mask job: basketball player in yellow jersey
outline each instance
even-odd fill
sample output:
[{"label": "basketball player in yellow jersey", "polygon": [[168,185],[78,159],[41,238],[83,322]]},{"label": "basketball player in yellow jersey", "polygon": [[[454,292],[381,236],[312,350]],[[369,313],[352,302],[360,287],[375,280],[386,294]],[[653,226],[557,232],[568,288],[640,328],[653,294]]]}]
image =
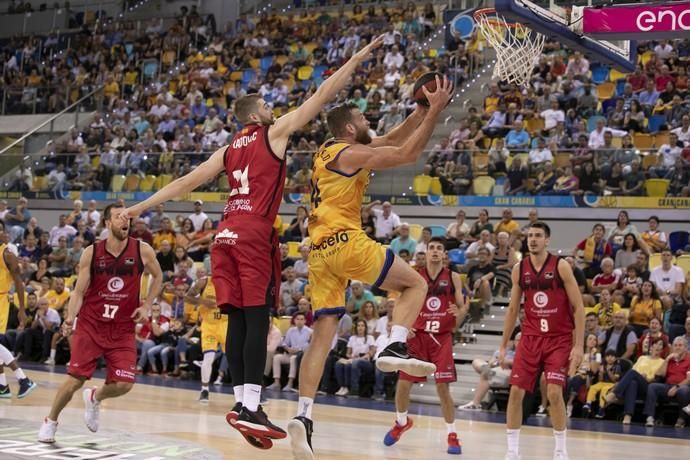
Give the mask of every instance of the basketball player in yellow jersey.
[{"label": "basketball player in yellow jersey", "polygon": [[391,251],[367,237],[361,227],[360,210],[371,170],[391,168],[399,165],[415,163],[431,136],[440,114],[450,100],[451,86],[447,80],[436,79],[437,90],[432,93],[424,90],[431,107],[427,109],[420,107],[401,125],[385,136],[372,139],[368,133],[369,123],[356,105],[348,104],[335,107],[327,115],[328,128],[335,138],[326,142],[315,155],[312,180],[311,214],[309,218],[309,233],[312,243],[309,259],[309,283],[312,287],[312,306],[315,313],[315,321],[310,345],[303,358],[300,371],[298,414],[288,425],[294,460],[310,460],[314,458],[311,443],[313,401],[340,317],[345,313],[345,291],[348,281],[354,279],[400,293],[392,318],[391,344],[381,352],[376,362],[378,368],[384,372],[401,371],[414,376],[426,376],[435,372],[435,365],[408,356],[406,342],[408,331],[418,316],[427,292],[427,283],[417,272]]},{"label": "basketball player in yellow jersey", "polygon": [[[5,334],[7,328],[9,317],[9,308],[10,304],[9,297],[9,293],[12,283],[14,283],[19,305],[19,312],[18,316],[19,324],[23,326],[26,320],[25,309],[25,292],[17,257],[8,249],[6,243],[0,244],[0,284],[0,334]],[[0,227],[0,232],[4,232],[4,228]]]},{"label": "basketball player in yellow jersey", "polygon": [[228,328],[228,316],[221,313],[216,303],[216,292],[210,276],[198,279],[185,296],[185,300],[198,306],[199,313],[203,359],[201,367],[201,390],[198,402],[209,403],[209,386],[215,354],[218,349],[225,350],[226,336]]}]

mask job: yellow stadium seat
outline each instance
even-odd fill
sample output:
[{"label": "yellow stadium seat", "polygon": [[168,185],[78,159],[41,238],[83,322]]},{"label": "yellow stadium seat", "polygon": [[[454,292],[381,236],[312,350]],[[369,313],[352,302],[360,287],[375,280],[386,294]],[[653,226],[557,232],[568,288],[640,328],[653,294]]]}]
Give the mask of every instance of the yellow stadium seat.
[{"label": "yellow stadium seat", "polygon": [[125,179],[126,179],[124,175],[114,175],[112,178],[111,187],[111,191],[116,192],[121,192],[125,183]]},{"label": "yellow stadium seat", "polygon": [[475,152],[472,157],[472,172],[475,177],[479,175],[484,175],[488,174],[489,158],[488,153],[481,153]]},{"label": "yellow stadium seat", "polygon": [[218,179],[218,187],[219,191],[224,192],[229,192],[230,188],[228,178],[226,174],[222,174]]},{"label": "yellow stadium seat", "polygon": [[474,194],[481,196],[486,196],[490,195],[493,187],[495,183],[495,179],[489,176],[481,176],[473,179],[472,185],[473,185]]},{"label": "yellow stadium seat", "polygon": [[675,264],[681,268],[686,276],[690,273],[690,255],[682,255],[675,258]]},{"label": "yellow stadium seat", "polygon": [[283,223],[282,226],[280,234],[281,236],[284,235],[287,230],[290,226],[290,223]]},{"label": "yellow stadium seat", "polygon": [[653,51],[650,50],[643,53],[638,56],[638,62],[644,66],[645,65],[649,62],[654,55]]},{"label": "yellow stadium seat", "polygon": [[138,190],[139,189],[139,185],[141,178],[137,175],[128,175],[125,179],[125,181],[123,187],[124,191],[129,192],[133,192]]},{"label": "yellow stadium seat", "polygon": [[250,60],[250,65],[252,69],[259,69],[261,64],[261,60],[256,58]]},{"label": "yellow stadium seat", "polygon": [[614,137],[613,136],[611,145],[615,148],[622,148],[623,144],[622,143],[622,138],[620,137]]},{"label": "yellow stadium seat", "polygon": [[45,175],[41,176],[36,176],[33,178],[32,187],[32,191],[40,191],[44,190],[47,184],[47,177],[48,176]]},{"label": "yellow stadium seat", "polygon": [[443,194],[440,179],[437,177],[433,177],[431,181],[431,184],[430,193],[437,196]]},{"label": "yellow stadium seat", "polygon": [[570,153],[566,153],[560,152],[562,153],[556,153],[554,160],[554,166],[557,168],[564,168],[571,165],[570,158],[571,158]]},{"label": "yellow stadium seat", "polygon": [[542,118],[531,118],[526,120],[526,129],[530,134],[534,134],[536,132],[542,131],[544,128],[544,119]]},{"label": "yellow stadium seat", "polygon": [[614,83],[610,82],[604,82],[604,83],[597,85],[597,95],[599,100],[602,101],[607,100],[612,98],[615,93],[616,87]]},{"label": "yellow stadium seat", "polygon": [[313,74],[314,70],[312,66],[301,66],[298,70],[297,75],[297,79],[301,81],[308,80],[310,80]]},{"label": "yellow stadium seat", "polygon": [[635,133],[633,137],[633,143],[635,147],[641,150],[647,150],[653,148],[654,143],[654,139],[652,135],[645,133]]},{"label": "yellow stadium seat", "polygon": [[648,196],[653,197],[665,197],[669,188],[670,180],[666,179],[646,179],[644,185],[645,189]]},{"label": "yellow stadium seat", "polygon": [[431,187],[431,180],[432,180],[431,176],[426,175],[422,174],[423,175],[418,175],[414,177],[413,182],[413,191],[416,195],[420,196],[424,196],[428,195]]},{"label": "yellow stadium seat", "polygon": [[662,145],[669,144],[670,140],[670,132],[663,132],[656,134],[654,137],[654,145],[657,149],[661,147]]},{"label": "yellow stadium seat", "polygon": [[141,179],[141,180],[139,184],[139,187],[142,192],[149,192],[153,190],[153,187],[157,177],[154,175],[148,175]]},{"label": "yellow stadium seat", "polygon": [[243,76],[243,72],[239,71],[232,71],[230,75],[230,80],[234,82],[235,81],[241,81]]},{"label": "yellow stadium seat", "polygon": [[649,257],[649,269],[650,271],[659,266],[662,264],[661,258],[661,254],[659,253],[651,253]]},{"label": "yellow stadium seat", "polygon": [[296,258],[300,258],[301,256],[299,249],[300,245],[300,243],[292,241],[291,241],[287,243],[288,245],[288,257]]},{"label": "yellow stadium seat", "polygon": [[610,71],[609,76],[609,80],[614,83],[621,79],[625,79],[628,75],[629,74],[623,73],[613,68]]},{"label": "yellow stadium seat", "polygon": [[308,52],[310,54],[312,54],[315,49],[319,46],[318,43],[314,42],[309,42],[305,44],[304,47]]},{"label": "yellow stadium seat", "polygon": [[409,225],[410,229],[410,237],[418,241],[421,239],[422,234],[423,226],[419,224],[411,224]]},{"label": "yellow stadium seat", "polygon": [[285,335],[291,324],[292,318],[291,316],[282,316],[274,319],[274,323],[278,328],[281,332],[281,335],[285,336]]},{"label": "yellow stadium seat", "polygon": [[275,57],[275,62],[281,66],[282,67],[288,60],[289,59],[288,56],[284,55],[280,55]]},{"label": "yellow stadium seat", "polygon": [[159,176],[158,177],[157,181],[159,185],[155,188],[159,189],[169,184],[173,179],[172,175],[168,174],[164,174]]},{"label": "yellow stadium seat", "polygon": [[642,161],[641,165],[642,169],[646,171],[647,170],[651,167],[656,165],[658,159],[657,155],[653,152],[648,152],[647,154],[642,156]]}]

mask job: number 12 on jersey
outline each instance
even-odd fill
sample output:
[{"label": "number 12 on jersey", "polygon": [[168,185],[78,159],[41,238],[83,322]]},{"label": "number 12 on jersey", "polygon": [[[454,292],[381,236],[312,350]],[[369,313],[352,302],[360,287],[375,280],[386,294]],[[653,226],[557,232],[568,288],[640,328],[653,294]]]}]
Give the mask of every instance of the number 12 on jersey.
[{"label": "number 12 on jersey", "polygon": [[425,330],[425,332],[434,333],[438,333],[440,329],[440,322],[438,321],[426,321]]}]

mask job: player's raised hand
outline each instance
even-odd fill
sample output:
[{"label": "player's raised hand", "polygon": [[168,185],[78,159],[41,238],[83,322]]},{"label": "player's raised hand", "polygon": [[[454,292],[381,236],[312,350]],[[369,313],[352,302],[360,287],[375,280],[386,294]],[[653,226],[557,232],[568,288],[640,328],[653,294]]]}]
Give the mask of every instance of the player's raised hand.
[{"label": "player's raised hand", "polygon": [[570,362],[569,371],[568,375],[571,377],[575,375],[579,367],[582,362],[583,356],[583,350],[581,346],[574,346],[571,351],[570,356]]},{"label": "player's raised hand", "polygon": [[354,54],[352,58],[362,62],[369,58],[372,51],[380,47],[383,43],[384,35],[382,34],[373,39],[372,41],[360,50],[355,54]]},{"label": "player's raised hand", "polygon": [[453,85],[445,76],[441,80],[438,75],[435,76],[436,90],[430,92],[425,86],[421,87],[430,105],[429,111],[440,113],[448,104],[452,96]]}]

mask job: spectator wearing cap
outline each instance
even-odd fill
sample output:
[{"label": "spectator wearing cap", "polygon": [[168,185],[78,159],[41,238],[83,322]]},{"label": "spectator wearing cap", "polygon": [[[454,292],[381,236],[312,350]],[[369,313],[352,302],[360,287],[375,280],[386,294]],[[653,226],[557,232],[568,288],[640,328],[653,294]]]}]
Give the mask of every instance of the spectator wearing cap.
[{"label": "spectator wearing cap", "polygon": [[393,239],[390,244],[391,250],[398,256],[401,250],[407,250],[409,254],[413,254],[415,251],[417,245],[417,241],[410,237],[410,228],[408,222],[402,222],[398,228],[398,236]]},{"label": "spectator wearing cap", "polygon": [[208,219],[208,215],[204,212],[202,208],[203,204],[203,200],[196,200],[194,203],[194,212],[187,217],[192,221],[194,227],[194,231],[201,231],[203,228],[204,220]]}]

